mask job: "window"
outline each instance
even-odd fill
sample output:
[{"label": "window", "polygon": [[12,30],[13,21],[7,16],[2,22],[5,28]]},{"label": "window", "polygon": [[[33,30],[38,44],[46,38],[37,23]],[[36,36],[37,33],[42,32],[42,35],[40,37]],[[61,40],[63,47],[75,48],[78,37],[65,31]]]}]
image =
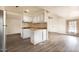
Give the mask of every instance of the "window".
[{"label": "window", "polygon": [[68,32],[71,33],[77,33],[77,21],[76,20],[72,20],[68,22],[68,28],[69,26]]}]

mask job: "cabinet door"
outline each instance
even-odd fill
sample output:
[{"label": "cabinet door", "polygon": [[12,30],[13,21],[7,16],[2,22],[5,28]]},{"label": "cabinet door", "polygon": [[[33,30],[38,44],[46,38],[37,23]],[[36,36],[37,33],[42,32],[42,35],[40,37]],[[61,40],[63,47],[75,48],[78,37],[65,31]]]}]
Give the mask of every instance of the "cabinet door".
[{"label": "cabinet door", "polygon": [[24,16],[23,18],[23,22],[32,22],[32,17],[30,16]]},{"label": "cabinet door", "polygon": [[31,30],[29,29],[24,29],[22,30],[23,34],[22,32],[22,38],[25,39],[23,38],[27,38],[31,37]]},{"label": "cabinet door", "polygon": [[44,22],[44,15],[42,14],[41,13],[39,21],[40,23]]},{"label": "cabinet door", "polygon": [[33,23],[40,23],[44,22],[44,16],[45,15],[41,14],[37,16],[34,16],[33,19]]},{"label": "cabinet door", "polygon": [[42,42],[42,30],[38,30],[34,32],[34,43],[37,43]]},{"label": "cabinet door", "polygon": [[43,31],[43,41],[47,40],[48,36],[47,38],[48,34],[47,36],[47,30],[45,28]]},{"label": "cabinet door", "polygon": [[38,23],[38,17],[37,16],[33,16],[32,22],[34,23]]}]

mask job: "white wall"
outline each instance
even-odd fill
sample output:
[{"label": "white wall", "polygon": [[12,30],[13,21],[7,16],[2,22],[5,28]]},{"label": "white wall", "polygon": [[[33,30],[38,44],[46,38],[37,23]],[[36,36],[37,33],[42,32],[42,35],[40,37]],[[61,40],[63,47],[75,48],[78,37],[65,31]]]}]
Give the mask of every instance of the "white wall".
[{"label": "white wall", "polygon": [[21,27],[21,19],[16,17],[19,17],[15,15],[16,16],[12,17],[13,15],[10,17],[10,14],[8,18],[7,16],[7,22],[6,20],[7,24],[7,31],[6,29],[7,32],[5,33],[9,34],[13,34],[20,33]]},{"label": "white wall", "polygon": [[52,17],[52,19],[47,19],[48,27],[48,32],[52,32],[63,33],[65,34],[66,32],[66,20],[63,18],[57,16],[50,13],[45,16],[49,17],[48,16]]}]

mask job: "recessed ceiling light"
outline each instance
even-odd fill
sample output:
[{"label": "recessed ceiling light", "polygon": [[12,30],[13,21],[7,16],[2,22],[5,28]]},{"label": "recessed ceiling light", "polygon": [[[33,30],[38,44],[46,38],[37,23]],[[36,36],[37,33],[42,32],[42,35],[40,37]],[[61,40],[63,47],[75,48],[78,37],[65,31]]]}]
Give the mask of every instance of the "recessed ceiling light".
[{"label": "recessed ceiling light", "polygon": [[27,9],[23,12],[26,13],[31,12]]},{"label": "recessed ceiling light", "polygon": [[27,8],[25,11],[29,12],[29,10]]}]

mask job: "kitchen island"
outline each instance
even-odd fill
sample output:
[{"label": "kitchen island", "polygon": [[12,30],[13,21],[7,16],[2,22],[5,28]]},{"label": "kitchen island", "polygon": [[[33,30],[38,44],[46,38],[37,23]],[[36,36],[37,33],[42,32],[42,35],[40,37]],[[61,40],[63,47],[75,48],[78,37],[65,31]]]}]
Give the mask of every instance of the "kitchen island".
[{"label": "kitchen island", "polygon": [[47,40],[48,40],[48,35],[47,28],[46,24],[42,23],[44,24],[39,25],[41,24],[32,24],[32,25],[28,27],[23,27],[22,30],[23,28],[22,33],[22,35],[21,35],[23,39],[28,38],[30,38],[30,42],[35,45],[41,43],[39,42],[43,42]]},{"label": "kitchen island", "polygon": [[38,28],[36,29],[30,29],[32,30],[31,39],[31,43],[35,45],[41,42],[43,42],[47,40],[48,36],[48,34],[46,33],[48,33],[46,29],[47,28]]}]

